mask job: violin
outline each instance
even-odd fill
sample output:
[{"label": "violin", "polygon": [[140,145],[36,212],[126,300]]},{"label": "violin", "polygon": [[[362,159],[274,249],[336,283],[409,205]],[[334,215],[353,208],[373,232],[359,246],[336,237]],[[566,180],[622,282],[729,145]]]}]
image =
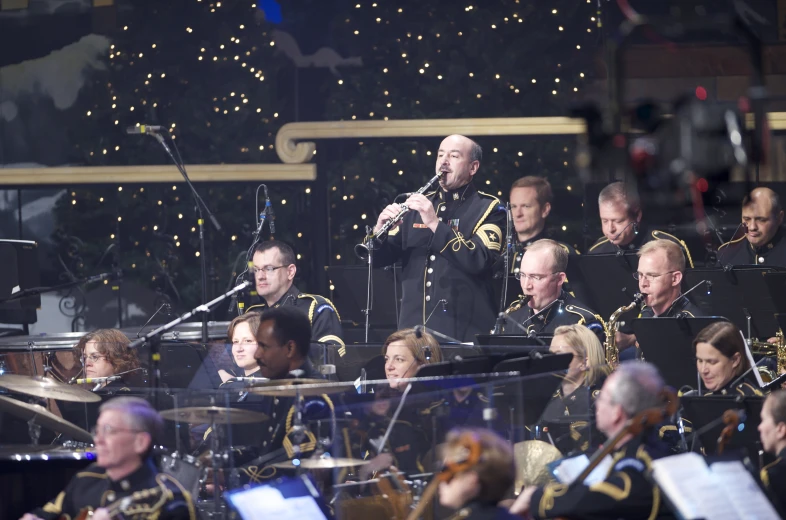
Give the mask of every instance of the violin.
[{"label": "violin", "polygon": [[628,420],[620,432],[606,442],[592,457],[589,464],[573,482],[571,485],[582,483],[602,460],[617,447],[621,440],[629,434],[634,435],[638,435],[645,430],[658,424],[667,418],[672,416],[677,412],[678,404],[678,397],[676,391],[670,387],[666,387],[661,393],[661,397],[663,401],[663,405],[641,411],[632,418]]},{"label": "violin", "polygon": [[721,432],[717,441],[717,454],[721,456],[726,446],[731,439],[741,420],[740,414],[736,410],[730,409],[724,412],[722,419],[725,426]]},{"label": "violin", "polygon": [[482,447],[479,441],[474,434],[470,432],[466,432],[461,435],[458,440],[458,446],[463,449],[464,456],[458,460],[444,462],[443,468],[433,479],[425,489],[421,498],[416,507],[411,512],[406,520],[416,520],[421,517],[437,493],[440,483],[445,482],[449,482],[457,475],[472,469],[480,462],[482,453]]}]

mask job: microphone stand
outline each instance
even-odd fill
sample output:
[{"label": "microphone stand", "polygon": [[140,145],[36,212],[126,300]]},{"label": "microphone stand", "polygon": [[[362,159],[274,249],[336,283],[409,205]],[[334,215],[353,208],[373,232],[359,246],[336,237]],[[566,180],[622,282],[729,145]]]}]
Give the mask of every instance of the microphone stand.
[{"label": "microphone stand", "polygon": [[252,282],[246,281],[231,290],[216,298],[195,308],[179,317],[165,324],[150,332],[146,335],[131,342],[128,347],[130,349],[136,349],[147,343],[150,347],[150,357],[151,383],[153,391],[153,404],[155,409],[159,409],[158,404],[158,389],[160,386],[160,350],[161,336],[165,333],[198,313],[202,313],[203,318],[211,309],[226,299],[243,290],[250,286]]},{"label": "microphone stand", "polygon": [[38,295],[62,290],[81,285],[107,280],[119,279],[122,275],[120,270],[114,272],[104,273],[94,276],[74,280],[60,285],[48,287],[35,287],[19,291],[7,297],[0,298],[0,303]]},{"label": "microphone stand", "polygon": [[528,318],[523,322],[519,322],[515,320],[505,313],[500,313],[499,317],[514,324],[523,331],[529,336],[529,332],[525,325],[542,314],[548,310],[553,306],[558,303],[561,308],[564,303],[564,300],[558,298],[550,303],[542,309]]},{"label": "microphone stand", "polygon": [[[207,300],[208,296],[207,281],[207,265],[204,228],[204,221],[203,210],[209,217],[216,231],[221,232],[221,227],[217,220],[205,203],[191,182],[189,178],[182,160],[178,161],[167,144],[163,136],[158,133],[150,132],[149,135],[152,135],[161,145],[172,160],[182,175],[186,183],[189,187],[194,198],[198,217],[199,238],[200,246],[201,288],[201,298],[203,302]],[[202,313],[201,342],[205,345],[208,341],[208,317],[207,313]]]},{"label": "microphone stand", "polygon": [[712,282],[708,280],[702,280],[687,291],[676,298],[669,307],[662,315],[668,315],[676,304],[678,302],[683,299],[687,299],[687,295],[703,284],[707,284],[707,290],[710,295],[712,288]]},{"label": "microphone stand", "polygon": [[[377,238],[372,236],[365,244],[368,252],[367,265],[368,270],[367,277],[367,294],[366,307],[363,312],[365,316],[365,343],[369,343],[370,319],[370,314],[372,310],[373,282],[372,271],[373,273],[373,254]],[[367,236],[371,237],[374,229],[368,225],[366,230]]]},{"label": "microphone stand", "polygon": [[512,229],[510,204],[508,202],[505,207],[506,213],[506,246],[504,260],[504,269],[500,305],[499,309],[501,313],[505,311],[506,307],[507,293],[508,289],[511,257],[514,253],[512,239]]}]

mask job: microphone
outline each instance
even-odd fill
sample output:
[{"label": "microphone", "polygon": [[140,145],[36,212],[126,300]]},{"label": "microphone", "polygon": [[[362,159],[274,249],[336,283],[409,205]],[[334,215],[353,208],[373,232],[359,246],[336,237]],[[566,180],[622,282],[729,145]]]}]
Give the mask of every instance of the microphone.
[{"label": "microphone", "polygon": [[423,337],[423,326],[421,325],[416,325],[414,328],[414,332],[417,338],[419,339]]},{"label": "microphone", "polygon": [[237,377],[230,378],[227,382],[247,382],[252,383],[269,381],[269,378],[259,377],[251,377],[241,376]]},{"label": "microphone", "polygon": [[618,252],[625,252],[619,245],[613,243],[630,227],[634,225],[634,234],[638,235],[638,222],[634,220],[628,224],[617,234],[611,239],[608,241],[618,249]]},{"label": "microphone", "polygon": [[166,131],[166,127],[155,125],[146,125],[142,124],[140,125],[132,126],[126,128],[126,133],[130,135],[139,134],[156,134],[162,131]]},{"label": "microphone", "polygon": [[265,211],[269,220],[270,233],[273,235],[275,234],[275,213],[272,206],[269,196],[268,192],[267,187],[263,185],[265,194]]},{"label": "microphone", "polygon": [[117,375],[112,376],[101,377],[89,378],[85,378],[77,379],[73,382],[76,384],[88,384],[97,383],[110,382],[115,381],[121,379],[121,376]]}]

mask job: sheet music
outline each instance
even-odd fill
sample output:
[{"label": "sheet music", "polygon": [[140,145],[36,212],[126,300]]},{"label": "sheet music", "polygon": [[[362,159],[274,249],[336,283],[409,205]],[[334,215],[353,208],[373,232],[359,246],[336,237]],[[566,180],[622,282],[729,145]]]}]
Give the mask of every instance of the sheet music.
[{"label": "sheet music", "polygon": [[[571,484],[589,464],[590,460],[585,454],[562,460],[554,470],[553,473],[560,483],[567,484]],[[604,480],[613,466],[613,458],[608,454],[593,470],[584,480],[584,484],[588,486]]]},{"label": "sheet music", "polygon": [[701,518],[707,520],[735,520],[740,518],[762,520],[777,520],[779,517],[770,503],[753,478],[742,463],[737,461],[715,463],[709,468],[703,457],[695,453],[685,453],[656,460],[652,463],[654,479],[667,496],[682,518]]},{"label": "sheet music", "polygon": [[304,496],[284,498],[280,491],[272,487],[262,485],[244,492],[235,494],[232,498],[232,504],[237,510],[243,520],[268,520],[272,518],[279,520],[326,520],[325,516],[313,498],[309,496]]}]

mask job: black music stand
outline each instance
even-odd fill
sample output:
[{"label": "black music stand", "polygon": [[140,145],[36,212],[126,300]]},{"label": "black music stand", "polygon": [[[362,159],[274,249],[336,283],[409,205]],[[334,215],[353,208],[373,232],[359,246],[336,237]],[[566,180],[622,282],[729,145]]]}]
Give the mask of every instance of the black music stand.
[{"label": "black music stand", "polygon": [[[332,301],[340,311],[344,321],[349,320],[357,324],[365,323],[365,312],[367,297],[367,266],[327,266],[325,269],[334,288],[332,292]],[[372,270],[372,285],[373,289],[370,319],[371,327],[397,327],[401,294],[401,270],[399,266]]]},{"label": "black music stand", "polygon": [[[683,409],[683,417],[691,422],[694,432],[722,417],[726,410],[735,409],[745,410],[746,420],[738,425],[725,449],[724,454],[731,454],[737,452],[749,456],[751,460],[757,460],[760,439],[758,429],[762,409],[765,398],[760,396],[709,396],[681,396],[681,402]],[[707,455],[717,454],[717,441],[725,425],[721,422],[699,435],[699,439]]]},{"label": "black music stand", "polygon": [[772,271],[764,274],[765,282],[776,313],[786,315],[786,271]]},{"label": "black music stand", "polygon": [[[724,317],[733,323],[747,335],[750,316],[750,337],[764,339],[774,336],[779,327],[774,316],[777,311],[768,288],[768,280],[765,275],[770,272],[783,271],[777,267],[752,266],[737,266],[730,268],[701,268],[685,271],[685,284],[691,287],[705,279],[713,283],[710,296],[703,290],[695,298],[695,303],[710,315]],[[694,291],[693,295],[700,291]]]},{"label": "black music stand", "polygon": [[695,355],[692,348],[692,343],[697,334],[705,327],[717,321],[726,321],[721,317],[701,317],[699,318],[640,318],[634,319],[632,325],[634,333],[644,358],[658,368],[667,384],[678,389],[687,386],[693,388],[699,388],[698,384],[699,378],[696,368]]},{"label": "black music stand", "polygon": [[531,425],[538,422],[557,388],[561,384],[562,378],[572,359],[572,354],[549,354],[538,358],[530,356],[506,360],[496,365],[493,371],[502,372],[518,371],[523,379],[515,382],[521,384],[518,393],[521,399],[523,415],[522,420],[524,425]]},{"label": "black music stand", "polygon": [[553,335],[544,334],[540,334],[532,336],[508,334],[501,334],[497,335],[487,334],[477,334],[475,344],[484,347],[506,347],[508,351],[515,351],[511,347],[522,347],[522,350],[514,349],[524,355],[528,354],[525,350],[538,347],[543,348],[547,351]]},{"label": "black music stand", "polygon": [[569,280],[579,280],[587,290],[584,296],[590,300],[586,302],[596,312],[602,316],[609,316],[620,307],[629,304],[638,290],[638,282],[632,277],[638,267],[638,257],[636,252],[628,251],[615,254],[581,255],[576,258],[578,273],[569,264],[568,269]]}]

